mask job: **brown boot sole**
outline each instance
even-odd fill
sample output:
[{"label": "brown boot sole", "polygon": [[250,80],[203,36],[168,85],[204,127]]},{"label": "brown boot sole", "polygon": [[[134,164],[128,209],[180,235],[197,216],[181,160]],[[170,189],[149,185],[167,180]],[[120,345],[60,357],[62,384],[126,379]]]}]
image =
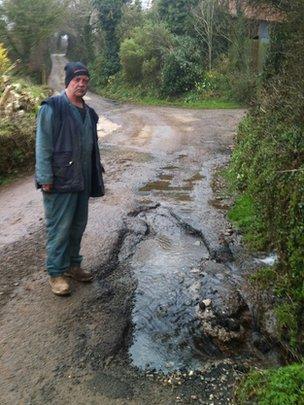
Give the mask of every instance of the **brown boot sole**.
[{"label": "brown boot sole", "polygon": [[70,289],[69,291],[61,292],[57,292],[53,290],[52,289],[53,294],[57,295],[58,296],[67,296],[71,294],[71,293]]},{"label": "brown boot sole", "polygon": [[84,279],[77,277],[76,277],[73,275],[68,273],[64,273],[64,276],[71,278],[79,282],[91,282],[93,280],[93,276],[92,276],[89,278]]}]

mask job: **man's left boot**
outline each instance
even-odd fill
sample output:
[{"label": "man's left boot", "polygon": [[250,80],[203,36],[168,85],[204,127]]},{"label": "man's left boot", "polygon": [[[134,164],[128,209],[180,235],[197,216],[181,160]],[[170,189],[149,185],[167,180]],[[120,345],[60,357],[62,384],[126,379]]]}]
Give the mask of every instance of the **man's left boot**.
[{"label": "man's left boot", "polygon": [[71,266],[68,271],[63,274],[66,276],[74,279],[77,281],[84,282],[88,282],[92,281],[93,277],[93,275],[89,272],[85,270],[84,270],[80,267]]}]

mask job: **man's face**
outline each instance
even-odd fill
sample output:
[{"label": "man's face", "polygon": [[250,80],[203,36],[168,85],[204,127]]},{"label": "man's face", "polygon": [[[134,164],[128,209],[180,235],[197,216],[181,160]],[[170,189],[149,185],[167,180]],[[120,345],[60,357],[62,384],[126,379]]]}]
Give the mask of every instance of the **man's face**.
[{"label": "man's face", "polygon": [[75,97],[83,97],[86,93],[88,89],[89,77],[85,75],[81,75],[73,78],[70,82],[67,88]]}]

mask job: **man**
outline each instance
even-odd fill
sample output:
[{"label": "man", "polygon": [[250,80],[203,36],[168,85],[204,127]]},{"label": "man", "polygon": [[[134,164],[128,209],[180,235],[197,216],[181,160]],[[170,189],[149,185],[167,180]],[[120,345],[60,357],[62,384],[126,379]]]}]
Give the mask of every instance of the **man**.
[{"label": "man", "polygon": [[82,257],[80,251],[82,236],[87,223],[88,213],[88,201],[90,196],[97,197],[104,195],[104,188],[102,176],[103,168],[101,164],[98,146],[97,129],[98,116],[93,109],[86,105],[83,98],[87,91],[90,76],[87,68],[81,62],[69,62],[65,68],[65,90],[58,96],[51,97],[43,102],[38,115],[37,122],[36,147],[36,179],[37,187],[42,189],[47,232],[47,255],[46,266],[52,291],[55,295],[65,295],[70,294],[69,277],[82,282],[92,281],[92,275],[88,272],[81,268]]}]

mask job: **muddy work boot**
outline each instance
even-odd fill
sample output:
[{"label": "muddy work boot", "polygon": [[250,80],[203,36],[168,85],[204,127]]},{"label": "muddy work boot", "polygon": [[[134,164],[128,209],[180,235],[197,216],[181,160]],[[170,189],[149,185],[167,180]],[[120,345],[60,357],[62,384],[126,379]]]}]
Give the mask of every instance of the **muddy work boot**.
[{"label": "muddy work boot", "polygon": [[71,293],[70,287],[68,281],[63,276],[59,276],[57,277],[50,277],[49,279],[49,283],[51,287],[52,291],[55,295],[63,296],[68,295]]},{"label": "muddy work boot", "polygon": [[65,276],[70,277],[77,281],[84,282],[88,282],[92,281],[93,277],[93,275],[89,272],[85,270],[84,270],[80,267],[70,267],[70,269],[65,273],[64,274]]}]

